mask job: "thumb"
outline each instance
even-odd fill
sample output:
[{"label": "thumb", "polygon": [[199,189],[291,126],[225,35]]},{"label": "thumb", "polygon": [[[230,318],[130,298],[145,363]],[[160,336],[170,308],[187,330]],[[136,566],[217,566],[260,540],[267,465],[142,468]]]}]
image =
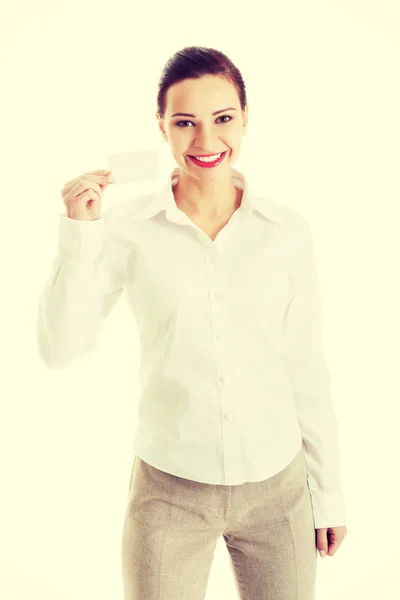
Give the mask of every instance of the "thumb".
[{"label": "thumb", "polygon": [[316,530],[316,545],[321,557],[323,558],[327,553],[328,551],[328,540],[327,533],[328,529],[326,528],[321,528]]}]

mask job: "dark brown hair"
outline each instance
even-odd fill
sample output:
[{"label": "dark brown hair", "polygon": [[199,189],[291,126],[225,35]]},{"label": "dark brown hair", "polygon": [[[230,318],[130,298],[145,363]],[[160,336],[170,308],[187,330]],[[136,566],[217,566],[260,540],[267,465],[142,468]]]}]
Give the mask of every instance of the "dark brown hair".
[{"label": "dark brown hair", "polygon": [[162,119],[165,119],[166,101],[166,95],[170,86],[188,78],[199,78],[207,74],[219,76],[231,82],[236,88],[239,98],[242,111],[245,109],[247,102],[245,84],[239,70],[226,55],[216,49],[196,46],[191,46],[182,49],[169,58],[163,69],[158,85],[157,104],[157,111]]}]

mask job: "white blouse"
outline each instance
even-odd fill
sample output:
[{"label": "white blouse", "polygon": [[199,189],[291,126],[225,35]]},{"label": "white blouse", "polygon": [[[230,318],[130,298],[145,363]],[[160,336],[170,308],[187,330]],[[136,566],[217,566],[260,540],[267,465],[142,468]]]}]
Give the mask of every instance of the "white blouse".
[{"label": "white blouse", "polygon": [[161,470],[184,478],[210,484],[235,485],[267,479],[287,466],[303,444],[315,528],[346,525],[345,503],[341,489],[337,422],[332,404],[330,371],[325,363],[321,327],[321,303],[316,260],[309,225],[296,210],[251,192],[247,178],[232,168],[232,182],[244,190],[241,205],[213,241],[175,204],[172,187],[180,178],[177,167],[156,191],[106,209],[98,221],[79,221],[60,214],[59,252],[39,300],[37,318],[38,353],[48,368],[64,368],[97,346],[103,324],[123,292],[135,318],[141,342],[140,389],[134,451],[141,459]]}]

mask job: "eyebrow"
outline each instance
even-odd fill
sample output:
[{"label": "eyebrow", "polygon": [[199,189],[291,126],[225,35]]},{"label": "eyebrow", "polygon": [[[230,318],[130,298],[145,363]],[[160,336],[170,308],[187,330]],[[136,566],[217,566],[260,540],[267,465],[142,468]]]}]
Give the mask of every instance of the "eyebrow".
[{"label": "eyebrow", "polygon": [[[172,115],[172,117],[179,116],[186,116],[195,118],[196,117],[194,114],[188,113],[176,113]],[[216,111],[211,115],[213,116],[218,114],[224,112],[231,110],[235,110],[237,109],[230,107],[232,108],[227,108],[220,110]]]}]

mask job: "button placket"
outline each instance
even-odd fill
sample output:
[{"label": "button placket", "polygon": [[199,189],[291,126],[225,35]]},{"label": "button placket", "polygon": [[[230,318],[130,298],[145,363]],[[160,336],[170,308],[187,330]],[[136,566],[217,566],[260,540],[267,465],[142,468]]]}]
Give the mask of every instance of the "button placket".
[{"label": "button placket", "polygon": [[234,389],[231,384],[231,347],[229,343],[229,332],[231,328],[228,318],[229,312],[225,308],[224,304],[225,292],[224,288],[225,280],[223,274],[219,273],[218,265],[211,254],[207,252],[205,256],[207,274],[210,292],[210,298],[211,324],[214,340],[219,342],[214,344],[217,373],[219,377],[219,391],[223,431],[224,473],[227,478],[231,479],[236,476],[236,470],[241,463],[239,431],[235,413],[232,409],[235,401]]}]

